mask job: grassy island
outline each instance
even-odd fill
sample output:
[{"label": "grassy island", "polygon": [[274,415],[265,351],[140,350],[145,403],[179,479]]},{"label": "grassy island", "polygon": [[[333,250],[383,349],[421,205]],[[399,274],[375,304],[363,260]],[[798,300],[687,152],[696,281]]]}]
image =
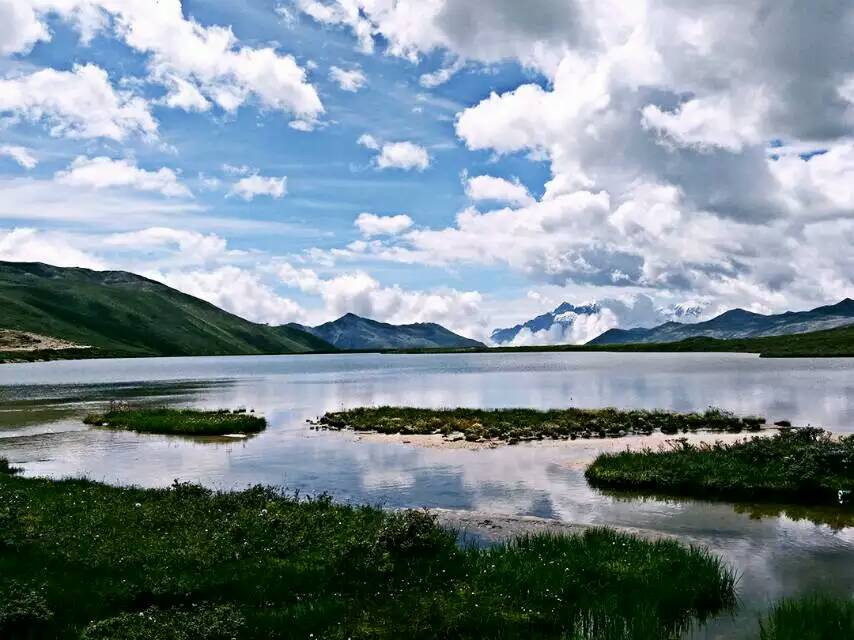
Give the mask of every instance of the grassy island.
[{"label": "grassy island", "polygon": [[82,480],[28,479],[0,473],[0,638],[69,638],[90,640],[159,638],[203,640],[277,638],[552,638],[657,640],[678,637],[687,627],[735,604],[735,576],[714,555],[670,540],[650,541],[600,528],[572,536],[544,535],[520,538],[494,547],[460,546],[456,533],[442,528],[425,512],[389,512],[369,507],[337,505],[325,497],[303,501],[264,487],[222,494],[193,485],[176,484],[168,489],[117,488]]},{"label": "grassy island", "polygon": [[446,436],[457,434],[469,441],[498,440],[512,444],[523,440],[620,437],[631,434],[648,435],[656,431],[673,434],[683,431],[707,430],[737,432],[744,430],[759,430],[766,420],[754,417],[741,418],[717,409],[710,409],[702,413],[677,413],[665,411],[602,409],[580,409],[574,408],[544,411],[520,408],[487,410],[473,409],[431,409],[386,406],[382,407],[365,407],[326,413],[314,423],[321,428],[362,430],[390,434],[411,434],[416,435],[439,434]]},{"label": "grassy island", "polygon": [[806,504],[854,504],[854,435],[835,439],[821,429],[805,428],[801,429],[786,429],[772,437],[750,438],[733,444],[693,445],[686,442],[678,442],[668,450],[625,451],[600,455],[586,471],[587,481],[598,487],[635,491],[730,499],[785,501]]},{"label": "grassy island", "polygon": [[257,433],[266,429],[266,419],[242,410],[231,411],[227,410],[206,411],[187,409],[153,408],[149,409],[137,408],[112,408],[104,413],[87,415],[84,419],[85,424],[133,431],[143,433],[195,436],[218,436],[230,434],[248,434]]}]

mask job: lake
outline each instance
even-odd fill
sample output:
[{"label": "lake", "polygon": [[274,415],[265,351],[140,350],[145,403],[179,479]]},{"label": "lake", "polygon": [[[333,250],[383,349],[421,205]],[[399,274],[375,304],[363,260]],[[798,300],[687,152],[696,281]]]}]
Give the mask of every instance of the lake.
[{"label": "lake", "polygon": [[[826,427],[837,433],[854,432],[854,359],[765,359],[742,354],[504,353],[500,354],[391,355],[366,354],[71,361],[0,365],[0,455],[24,466],[26,475],[83,476],[112,483],[165,486],[177,479],[222,488],[240,488],[260,482],[307,494],[328,493],[338,500],[401,507],[436,507],[551,518],[577,523],[622,526],[662,532],[710,547],[741,572],[742,609],[735,620],[724,617],[693,634],[697,638],[736,637],[735,628],[754,624],[759,611],[780,596],[819,588],[854,595],[854,527],[831,509],[801,511],[688,500],[642,499],[603,494],[586,486],[583,466],[594,453],[595,443],[579,448],[551,443],[533,443],[482,450],[434,449],[341,433],[310,430],[305,421],[331,409],[383,404],[435,407],[580,407],[659,408],[686,411],[716,406],[736,412]],[[81,424],[82,415],[113,400],[214,408],[251,408],[269,418],[268,431],[247,440],[205,441],[93,429]]]}]

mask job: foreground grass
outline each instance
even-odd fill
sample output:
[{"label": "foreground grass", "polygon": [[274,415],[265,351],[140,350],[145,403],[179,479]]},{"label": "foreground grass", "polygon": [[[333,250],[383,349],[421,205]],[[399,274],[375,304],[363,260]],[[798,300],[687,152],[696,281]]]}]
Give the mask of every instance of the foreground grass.
[{"label": "foreground grass", "polygon": [[266,429],[266,419],[243,411],[231,411],[227,410],[205,411],[186,409],[155,408],[151,409],[131,408],[112,408],[105,413],[91,414],[84,418],[85,424],[136,431],[142,433],[185,435],[195,436],[257,433]]},{"label": "foreground grass", "polygon": [[703,413],[676,413],[664,411],[601,409],[567,409],[542,411],[522,408],[489,410],[471,409],[430,409],[385,406],[381,407],[365,407],[327,413],[315,423],[323,428],[340,429],[369,430],[389,434],[442,434],[446,436],[459,432],[468,441],[498,440],[514,443],[521,440],[605,437],[616,437],[632,434],[648,435],[657,430],[668,434],[701,429],[736,432],[760,429],[765,420],[760,418],[741,418],[717,409],[710,409]]},{"label": "foreground grass", "polygon": [[214,493],[197,486],[177,484],[166,490],[116,488],[81,480],[53,481],[0,474],[0,638],[166,639],[361,638],[494,638],[657,639],[674,637],[695,622],[735,605],[734,576],[715,556],[671,541],[652,542],[606,530],[592,530],[582,535],[526,537],[491,548],[459,547],[454,533],[438,527],[432,517],[422,512],[389,513],[374,508],[338,505],[325,498],[303,501],[260,487],[237,493]]},{"label": "foreground grass", "polygon": [[683,441],[664,451],[627,451],[600,455],[586,471],[587,480],[595,486],[622,490],[647,491],[703,497],[790,501],[807,504],[851,504],[854,487],[854,435],[835,439],[821,429],[805,428],[784,431],[772,437],[752,438],[734,444],[692,445]]},{"label": "foreground grass", "polygon": [[844,638],[854,638],[854,599],[842,599],[819,595],[814,595],[802,598],[783,600],[776,605],[761,623],[760,640],[840,640]]}]

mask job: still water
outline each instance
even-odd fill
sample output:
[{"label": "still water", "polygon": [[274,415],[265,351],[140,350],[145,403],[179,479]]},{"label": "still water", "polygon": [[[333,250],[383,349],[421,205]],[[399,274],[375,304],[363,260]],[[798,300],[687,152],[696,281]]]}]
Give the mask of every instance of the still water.
[{"label": "still water", "polygon": [[[595,451],[540,442],[478,451],[425,448],[309,429],[305,421],[331,409],[381,404],[439,407],[579,407],[661,408],[684,411],[716,406],[740,413],[825,427],[837,433],[854,432],[854,359],[766,359],[740,354],[523,353],[519,354],[383,355],[378,354],[78,361],[0,366],[0,455],[24,467],[26,475],[83,476],[112,483],[163,486],[177,479],[223,488],[240,488],[260,482],[310,494],[327,492],[339,500],[399,507],[436,507],[551,518],[577,523],[622,526],[667,533],[712,548],[740,572],[743,605],[736,619],[724,617],[695,632],[694,638],[741,637],[740,628],[754,632],[758,613],[779,596],[819,589],[854,595],[854,521],[832,511],[797,511],[722,503],[631,498],[595,492],[584,483],[583,468]],[[268,430],[256,437],[237,441],[204,441],[92,429],[81,424],[82,415],[113,400],[214,408],[251,407],[268,418]]]}]

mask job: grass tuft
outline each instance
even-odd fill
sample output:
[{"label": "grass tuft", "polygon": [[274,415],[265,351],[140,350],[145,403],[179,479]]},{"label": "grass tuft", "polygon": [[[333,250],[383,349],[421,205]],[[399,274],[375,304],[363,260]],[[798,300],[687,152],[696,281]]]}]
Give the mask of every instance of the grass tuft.
[{"label": "grass tuft", "polygon": [[586,478],[594,486],[612,489],[717,498],[793,502],[803,504],[852,504],[854,485],[854,436],[835,438],[821,429],[805,428],[784,431],[772,437],[756,437],[730,444],[721,443],[693,445],[683,440],[676,443],[668,450],[627,451],[601,454],[586,471]]},{"label": "grass tuft", "polygon": [[366,430],[389,434],[442,434],[448,437],[457,434],[469,441],[497,440],[512,443],[529,440],[619,437],[631,434],[648,435],[657,430],[667,434],[699,430],[738,432],[744,430],[759,431],[765,422],[764,418],[750,417],[742,418],[713,407],[702,413],[679,413],[657,410],[580,409],[576,408],[543,411],[521,408],[487,410],[458,408],[454,409],[431,409],[383,406],[379,407],[365,407],[326,413],[315,423],[319,428]]},{"label": "grass tuft", "polygon": [[207,435],[212,436],[231,434],[246,434],[257,433],[266,429],[266,419],[241,410],[233,411],[227,410],[205,411],[186,409],[154,408],[150,409],[134,408],[112,408],[106,412],[99,414],[90,414],[84,418],[84,424],[128,430],[142,433],[199,436]]},{"label": "grass tuft", "polygon": [[[387,512],[374,508],[334,504],[328,497],[301,501],[264,487],[229,493],[213,492],[195,485],[177,484],[166,490],[118,488],[80,480],[57,481],[0,476],[0,594],[23,593],[0,624],[0,638],[173,639],[338,638],[570,638],[596,640],[655,640],[676,638],[690,626],[735,605],[734,573],[708,552],[669,541],[653,542],[603,529],[572,536],[534,535],[489,548],[459,547],[455,533],[441,528],[427,512]],[[37,573],[40,585],[28,584]]]},{"label": "grass tuft", "polygon": [[0,457],[0,474],[14,475],[15,474],[20,473],[21,469],[16,467],[13,467],[8,460],[8,459]]},{"label": "grass tuft", "polygon": [[845,599],[816,594],[801,598],[784,600],[775,605],[771,611],[760,623],[760,640],[840,640],[844,638],[854,638],[854,599]]}]

